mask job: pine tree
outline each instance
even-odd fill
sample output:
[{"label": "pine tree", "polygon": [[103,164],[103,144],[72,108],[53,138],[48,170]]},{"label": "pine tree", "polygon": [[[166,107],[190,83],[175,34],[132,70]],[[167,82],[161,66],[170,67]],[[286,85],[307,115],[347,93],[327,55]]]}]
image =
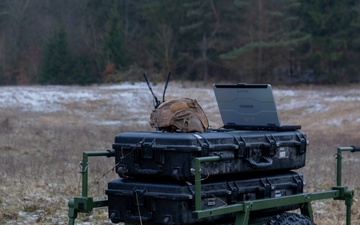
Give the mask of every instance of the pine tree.
[{"label": "pine tree", "polygon": [[68,44],[66,33],[64,29],[60,29],[59,31],[55,32],[53,36],[50,37],[43,51],[42,66],[39,78],[39,82],[42,84],[60,85],[77,84],[88,84],[92,83],[96,81],[95,75],[91,73],[91,65],[90,60],[88,56],[82,53],[75,54],[71,52],[70,48]]},{"label": "pine tree", "polygon": [[331,83],[343,80],[348,76],[347,68],[354,63],[356,64],[350,56],[355,53],[353,49],[352,40],[358,36],[359,31],[359,27],[354,26],[354,24],[359,24],[359,18],[355,6],[359,7],[359,3],[356,1],[343,0],[331,1],[327,1],[323,0],[315,1],[306,0],[301,2],[301,9],[299,10],[299,14],[302,18],[304,24],[303,31],[309,33],[311,37],[308,50],[305,54],[308,66],[314,68],[317,76],[317,81]]},{"label": "pine tree", "polygon": [[242,12],[242,19],[243,23],[237,31],[239,40],[237,46],[229,51],[221,55],[223,60],[228,60],[244,74],[241,78],[248,82],[274,82],[282,78],[277,74],[285,73],[281,71],[286,71],[287,76],[291,76],[296,58],[294,58],[295,50],[299,45],[309,39],[310,36],[300,30],[300,18],[295,15],[294,11],[300,6],[298,0],[259,0],[255,1],[243,0],[237,0],[236,2],[240,12]]},{"label": "pine tree", "polygon": [[68,84],[76,84],[85,85],[93,83],[97,81],[96,78],[95,74],[91,73],[91,62],[89,56],[83,53],[79,53],[77,54],[73,54],[72,58],[73,58],[71,65],[71,76],[68,76],[67,83]]},{"label": "pine tree", "polygon": [[128,57],[124,47],[124,35],[122,25],[117,8],[115,1],[112,7],[110,15],[107,26],[108,24],[107,33],[104,42],[105,49],[104,50],[105,56],[105,60],[109,63],[114,63],[117,69],[127,68],[127,61]]},{"label": "pine tree", "polygon": [[71,75],[72,77],[72,68],[71,64],[72,62],[72,58],[66,37],[66,33],[64,29],[60,29],[60,30],[54,33],[49,39],[44,49],[42,61],[42,67],[39,79],[39,82],[43,84],[67,84]]}]

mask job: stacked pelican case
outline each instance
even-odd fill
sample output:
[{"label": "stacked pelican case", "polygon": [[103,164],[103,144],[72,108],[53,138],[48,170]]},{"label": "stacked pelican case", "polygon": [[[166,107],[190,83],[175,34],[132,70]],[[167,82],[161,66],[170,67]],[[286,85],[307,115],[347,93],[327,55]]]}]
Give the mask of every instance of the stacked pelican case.
[{"label": "stacked pelican case", "polygon": [[[238,128],[225,126],[225,128],[188,133],[155,131],[151,132],[127,132],[117,135],[113,144],[115,152],[116,170],[120,178],[109,182],[107,187],[109,217],[113,223],[125,222],[131,224],[219,224],[233,221],[236,215],[231,213],[199,219],[192,214],[195,208],[194,162],[197,157],[220,156],[219,161],[201,163],[201,203],[203,209],[211,209],[233,204],[240,201],[282,197],[302,193],[304,184],[303,175],[294,171],[305,166],[305,158],[308,141],[305,134],[298,127],[287,129],[256,127]],[[250,219],[255,221],[258,217],[270,217],[285,211],[297,209],[301,206],[297,204],[251,212]],[[250,84],[239,88],[254,88]],[[256,86],[256,88],[265,88],[265,86]]]}]

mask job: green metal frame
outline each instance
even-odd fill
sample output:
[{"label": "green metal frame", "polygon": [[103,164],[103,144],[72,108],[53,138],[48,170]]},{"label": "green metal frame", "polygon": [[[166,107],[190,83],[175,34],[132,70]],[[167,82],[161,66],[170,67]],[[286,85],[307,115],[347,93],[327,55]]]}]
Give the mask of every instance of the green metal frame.
[{"label": "green metal frame", "polygon": [[93,200],[93,198],[88,196],[88,157],[100,157],[98,156],[114,157],[116,153],[112,150],[107,150],[105,151],[87,151],[83,152],[82,167],[80,172],[82,175],[82,195],[74,197],[74,198],[69,200],[68,203],[69,210],[68,213],[69,221],[68,225],[74,225],[75,221],[77,217],[78,213],[89,213],[95,208],[108,206],[108,199],[100,200]]},{"label": "green metal frame", "polygon": [[[301,213],[313,220],[313,212],[311,204],[312,201],[327,199],[341,200],[345,201],[346,209],[346,225],[351,225],[351,207],[353,203],[354,191],[342,185],[342,151],[349,151],[354,152],[355,147],[339,147],[336,155],[337,161],[337,172],[336,185],[330,190],[320,192],[296,194],[297,195],[286,196],[268,199],[262,199],[250,201],[244,201],[233,204],[212,209],[208,209],[202,210],[201,205],[201,163],[221,160],[221,156],[215,156],[199,157],[195,159],[195,210],[192,214],[198,219],[231,213],[236,213],[236,217],[234,225],[249,225],[249,220],[250,212],[258,210],[273,208],[284,206],[291,204],[302,204]],[[116,154],[111,150],[105,151],[87,151],[83,152],[82,169],[82,195],[68,201],[69,210],[68,214],[69,220],[69,225],[74,225],[78,213],[89,213],[95,208],[108,206],[108,200],[93,200],[93,198],[87,196],[88,194],[88,157],[93,156],[103,156],[112,157]],[[124,223],[127,225],[131,225],[131,223]]]},{"label": "green metal frame", "polygon": [[313,212],[311,204],[312,201],[327,199],[344,200],[346,207],[346,225],[351,225],[351,208],[353,201],[354,191],[349,189],[345,186],[341,186],[342,160],[342,151],[349,151],[353,152],[354,147],[339,147],[337,155],[337,177],[336,186],[332,188],[332,190],[310,193],[305,193],[268,199],[262,199],[250,201],[244,201],[234,204],[217,208],[202,210],[201,207],[201,162],[208,162],[217,161],[221,160],[221,156],[212,156],[196,158],[194,168],[195,166],[195,210],[194,214],[198,219],[202,218],[231,213],[237,213],[235,225],[247,225],[249,222],[249,216],[251,211],[273,208],[289,205],[289,203],[294,204],[302,204],[301,213],[307,216],[313,221]]}]

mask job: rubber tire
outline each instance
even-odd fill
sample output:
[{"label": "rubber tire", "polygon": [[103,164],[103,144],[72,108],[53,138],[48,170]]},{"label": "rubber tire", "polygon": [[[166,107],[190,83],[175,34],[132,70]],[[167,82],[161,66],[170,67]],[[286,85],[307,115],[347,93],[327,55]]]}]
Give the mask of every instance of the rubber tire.
[{"label": "rubber tire", "polygon": [[295,213],[285,213],[277,215],[275,217],[268,222],[268,225],[315,225],[315,223],[308,217],[304,215]]}]

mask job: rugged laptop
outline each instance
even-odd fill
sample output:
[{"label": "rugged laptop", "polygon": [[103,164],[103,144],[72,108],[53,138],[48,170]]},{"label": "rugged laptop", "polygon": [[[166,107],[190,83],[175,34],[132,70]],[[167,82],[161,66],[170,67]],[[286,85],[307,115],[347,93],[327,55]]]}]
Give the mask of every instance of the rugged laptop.
[{"label": "rugged laptop", "polygon": [[271,84],[238,84],[232,85],[214,84],[213,87],[218,104],[222,120],[225,128],[229,129],[246,130],[291,130],[296,130],[301,129],[301,125],[281,125],[277,111],[273,95]]}]

